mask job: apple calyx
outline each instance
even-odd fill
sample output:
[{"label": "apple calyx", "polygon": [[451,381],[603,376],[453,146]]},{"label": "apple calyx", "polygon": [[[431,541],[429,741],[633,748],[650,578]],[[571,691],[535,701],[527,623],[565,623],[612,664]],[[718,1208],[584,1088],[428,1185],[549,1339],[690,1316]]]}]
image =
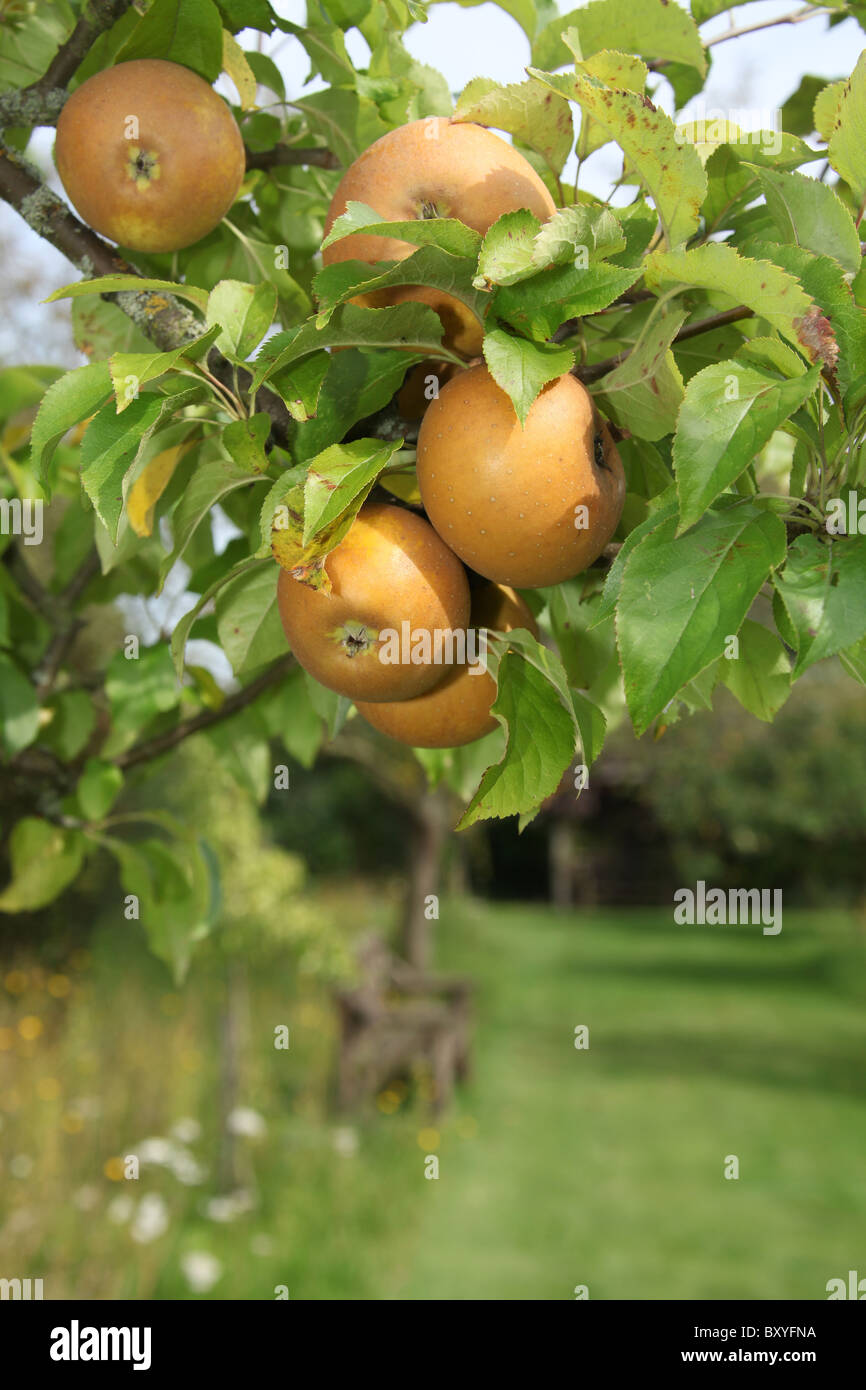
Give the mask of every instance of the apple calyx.
[{"label": "apple calyx", "polygon": [[353,658],[374,648],[378,641],[379,634],[362,623],[350,621],[335,629],[333,634],[336,644],[343,648],[346,657]]},{"label": "apple calyx", "polygon": [[127,173],[139,190],[146,190],[151,183],[159,179],[161,175],[158,155],[150,151],[146,151],[137,146],[131,146],[129,150],[129,158],[127,162]]}]

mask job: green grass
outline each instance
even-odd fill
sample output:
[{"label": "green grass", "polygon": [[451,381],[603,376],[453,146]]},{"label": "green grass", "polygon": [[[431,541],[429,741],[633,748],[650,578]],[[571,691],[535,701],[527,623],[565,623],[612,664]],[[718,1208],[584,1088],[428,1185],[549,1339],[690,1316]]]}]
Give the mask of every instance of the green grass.
[{"label": "green grass", "polygon": [[[866,1266],[864,936],[853,918],[787,915],[781,936],[764,938],[757,928],[676,927],[662,912],[554,914],[538,907],[444,903],[438,929],[439,966],[479,981],[473,1075],[435,1134],[418,1098],[350,1123],[358,1151],[341,1155],[346,1124],[329,1113],[327,1089],[334,1029],[329,1001],[315,983],[297,983],[286,965],[251,975],[241,1102],[264,1116],[267,1135],[238,1141],[246,1186],[254,1195],[254,1209],[226,1224],[208,1214],[218,1142],[218,976],[200,969],[177,994],[133,938],[101,933],[68,998],[54,1000],[31,974],[26,994],[6,995],[0,1027],[34,1014],[44,1021],[42,1037],[0,1053],[2,1274],[46,1278],[46,1297],[191,1297],[179,1263],[189,1251],[209,1251],[223,1266],[210,1298],[273,1298],[275,1285],[287,1285],[293,1299],[570,1299],[576,1284],[587,1284],[591,1298],[824,1298],[826,1280]],[[185,1186],[163,1169],[145,1168],[138,1183],[109,1180],[104,1165],[184,1116],[199,1119],[203,1136],[189,1147],[212,1172],[202,1185]],[[160,1192],[170,1221],[164,1234],[144,1245],[107,1214],[117,1194]],[[273,1050],[273,1029],[283,1022],[293,1031],[290,1052]],[[10,1163],[21,1153],[33,1160],[29,1175],[10,1177]],[[590,1050],[574,1050],[574,1028],[589,1026]],[[437,1152],[439,1180],[424,1178],[426,1155]],[[739,1159],[739,1180],[723,1177],[728,1154]]]}]

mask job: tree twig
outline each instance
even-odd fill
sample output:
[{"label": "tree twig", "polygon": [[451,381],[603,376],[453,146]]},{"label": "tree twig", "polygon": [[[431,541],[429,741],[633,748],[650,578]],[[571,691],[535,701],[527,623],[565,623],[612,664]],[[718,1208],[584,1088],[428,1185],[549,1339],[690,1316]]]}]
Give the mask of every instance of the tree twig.
[{"label": "tree twig", "polygon": [[[754,311],[744,306],[739,306],[681,328],[672,341],[672,347],[684,341],[746,318],[754,316]],[[585,384],[596,381],[621,364],[628,358],[632,350],[631,348],[595,363],[576,366],[571,373]]]},{"label": "tree twig", "polygon": [[822,14],[826,16],[837,12],[830,9],[816,7],[809,5],[801,9],[782,16],[728,29],[722,33],[706,40],[705,47],[709,48],[743,35],[782,25],[790,25],[799,23]]},{"label": "tree twig", "polygon": [[60,47],[42,78],[27,87],[0,95],[0,128],[11,126],[29,128],[35,125],[54,125],[68,96],[66,87],[98,37],[115,23],[131,6],[133,0],[89,0],[84,13],[76,24],[68,38]]},{"label": "tree twig", "polygon": [[[43,183],[36,168],[0,141],[0,196],[14,208],[33,231],[54,246],[86,277],[121,274],[138,275],[136,268],[125,261],[118,251],[75,217],[67,205]],[[169,350],[197,336],[202,330],[201,322],[191,310],[170,295],[156,291],[124,292],[111,296],[119,306],[161,350]]]},{"label": "tree twig", "polygon": [[246,150],[246,171],[259,170],[269,170],[276,167],[287,166],[314,166],[334,170],[341,168],[341,163],[329,149],[322,147],[301,147],[278,143],[273,149],[261,151]]},{"label": "tree twig", "polygon": [[154,759],[170,751],[192,735],[220,724],[250,705],[266,690],[278,684],[295,665],[295,658],[288,652],[247,686],[226,698],[218,709],[206,710],[162,733],[133,746],[113,759],[114,764],[123,770]]}]

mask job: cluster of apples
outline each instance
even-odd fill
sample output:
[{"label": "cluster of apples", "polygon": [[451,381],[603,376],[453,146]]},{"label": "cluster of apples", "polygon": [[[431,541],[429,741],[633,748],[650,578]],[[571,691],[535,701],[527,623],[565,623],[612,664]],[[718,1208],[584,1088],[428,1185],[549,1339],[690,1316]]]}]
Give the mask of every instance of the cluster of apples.
[{"label": "cluster of apples", "polygon": [[[284,629],[298,661],[324,685],[353,699],[364,718],[391,737],[417,747],[453,747],[478,739],[497,724],[490,712],[496,685],[474,660],[441,662],[436,634],[536,627],[530,609],[515,590],[557,584],[586,568],[599,555],[618,525],[626,489],[621,459],[585,388],[569,374],[545,386],[521,427],[510,399],[478,358],[482,345],[482,326],[460,300],[428,286],[400,286],[360,298],[371,308],[414,300],[432,306],[443,323],[443,343],[469,364],[453,373],[423,414],[418,437],[417,476],[425,516],[395,503],[368,502],[325,563],[331,591],[315,590],[282,569],[277,596]],[[182,249],[213,231],[239,193],[245,170],[244,144],[229,108],[203,79],[180,65],[160,60],[134,60],[106,69],[84,82],[68,99],[58,122],[55,156],[62,183],[77,210],[94,229],[133,250],[153,253]],[[484,236],[503,214],[527,208],[543,223],[556,210],[544,183],[521,153],[483,127],[428,117],[408,124],[375,141],[347,170],[330,204],[326,233],[352,200],[372,206],[386,221],[455,217]],[[405,241],[354,233],[324,249],[324,263],[399,261],[416,249]],[[383,634],[409,630],[412,657],[396,662],[383,660]]]},{"label": "cluster of apples", "polygon": [[[503,633],[521,627],[537,632],[530,609],[515,590],[558,584],[589,566],[612,537],[622,511],[626,484],[621,461],[606,425],[596,418],[590,395],[574,376],[564,375],[543,389],[521,427],[511,401],[482,362],[457,370],[425,409],[418,434],[417,479],[425,516],[389,503],[366,503],[346,536],[324,562],[332,593],[316,592],[283,569],[278,584],[279,607],[286,635],[301,664],[326,686],[352,698],[363,717],[380,731],[415,747],[455,747],[475,740],[497,726],[490,710],[497,687],[469,661],[445,667],[416,658],[424,643],[414,646],[412,663],[384,663],[381,636],[407,627],[413,635],[471,628]],[[556,210],[546,187],[526,159],[508,143],[480,126],[429,117],[401,127],[372,144],[345,173],[330,204],[326,233],[351,201],[364,202],[389,222],[453,216],[483,235],[505,213],[527,208],[542,222]],[[445,346],[470,358],[481,352],[482,328],[461,301],[428,286],[400,286],[362,297],[359,302],[376,308],[412,300],[428,304],[440,315]],[[325,264],[348,259],[371,263],[404,259],[416,248],[397,239],[351,233],[323,250]]]}]

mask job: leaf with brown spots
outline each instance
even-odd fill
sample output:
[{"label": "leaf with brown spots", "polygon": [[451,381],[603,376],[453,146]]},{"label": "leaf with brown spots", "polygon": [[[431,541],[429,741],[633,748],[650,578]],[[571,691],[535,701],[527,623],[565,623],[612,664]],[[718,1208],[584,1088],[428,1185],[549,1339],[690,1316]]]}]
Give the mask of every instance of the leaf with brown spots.
[{"label": "leaf with brown spots", "polygon": [[471,122],[506,131],[542,156],[555,176],[559,175],[573,145],[574,135],[571,111],[567,100],[530,81],[502,86],[488,78],[478,77],[469,82],[458,100],[453,120]]},{"label": "leaf with brown spots", "polygon": [[745,305],[771,324],[795,347],[803,351],[804,347],[798,324],[815,306],[797,279],[767,260],[755,260],[742,256],[730,244],[708,243],[693,250],[653,253],[646,261],[647,285],[654,289],[678,283],[728,295],[733,303]]},{"label": "leaf with brown spots", "polygon": [[579,72],[572,75],[554,75],[530,69],[532,75],[556,91],[578,102],[586,114],[615,140],[654,202],[666,240],[673,249],[685,243],[698,229],[701,205],[707,193],[707,179],[699,157],[690,145],[678,142],[673,121],[663,112],[646,105],[639,94],[608,87],[598,79]]}]

